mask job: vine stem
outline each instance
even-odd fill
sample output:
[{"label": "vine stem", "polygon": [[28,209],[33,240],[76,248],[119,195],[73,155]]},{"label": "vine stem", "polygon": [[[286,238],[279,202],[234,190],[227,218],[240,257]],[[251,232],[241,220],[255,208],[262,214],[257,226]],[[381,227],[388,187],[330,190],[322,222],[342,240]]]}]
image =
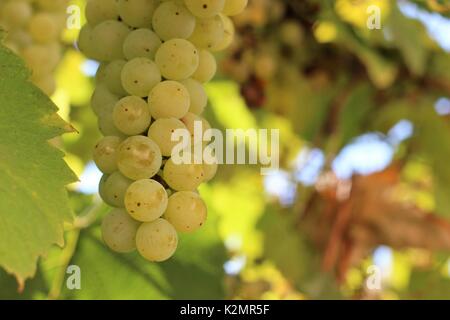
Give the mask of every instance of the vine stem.
[{"label": "vine stem", "polygon": [[73,223],[70,227],[66,234],[67,236],[66,244],[60,256],[60,266],[56,274],[49,292],[48,297],[49,300],[54,300],[58,299],[61,293],[67,269],[76,251],[81,230],[89,227],[95,222],[101,210],[104,206],[100,201],[86,210],[85,213],[75,218]]}]

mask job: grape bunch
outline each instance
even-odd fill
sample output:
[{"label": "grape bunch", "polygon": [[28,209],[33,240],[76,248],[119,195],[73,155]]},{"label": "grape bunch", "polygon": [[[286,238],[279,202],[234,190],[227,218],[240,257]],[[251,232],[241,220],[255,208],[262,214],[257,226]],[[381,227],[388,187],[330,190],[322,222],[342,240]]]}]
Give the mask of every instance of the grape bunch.
[{"label": "grape bunch", "polygon": [[175,130],[182,129],[193,138],[196,122],[205,130],[211,127],[201,115],[207,104],[207,96],[203,85],[214,77],[217,67],[213,52],[224,50],[232,43],[235,27],[228,16],[241,13],[248,0],[89,0],[86,7],[87,22],[80,32],[78,43],[80,50],[89,58],[101,62],[96,75],[96,88],[92,96],[91,105],[98,118],[98,126],[104,136],[94,149],[94,161],[104,174],[99,185],[99,194],[107,204],[115,208],[103,219],[102,234],[105,244],[115,251],[125,253],[136,249],[147,260],[157,262],[168,260],[175,252],[178,242],[178,233],[189,233],[201,228],[207,217],[207,208],[197,191],[199,185],[212,179],[217,172],[217,164],[179,163],[173,160],[172,153],[177,143],[170,139]]},{"label": "grape bunch", "polygon": [[31,77],[31,81],[45,93],[50,96],[55,90],[56,86],[53,72],[61,59],[61,54],[62,48],[60,42],[61,33],[65,27],[66,17],[66,9],[68,0],[0,0],[0,29],[5,31],[4,45],[22,57],[32,72]]}]

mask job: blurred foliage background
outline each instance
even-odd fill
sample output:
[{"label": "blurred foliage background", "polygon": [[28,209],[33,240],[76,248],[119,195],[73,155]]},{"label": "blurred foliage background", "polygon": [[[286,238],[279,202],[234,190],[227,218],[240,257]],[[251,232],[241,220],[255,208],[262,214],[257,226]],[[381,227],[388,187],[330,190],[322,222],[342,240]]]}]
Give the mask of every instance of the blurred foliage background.
[{"label": "blurred foliage background", "polygon": [[[25,290],[18,294],[15,279],[0,271],[0,298],[41,299],[344,299],[450,299],[449,257],[450,243],[450,58],[450,2],[435,0],[412,1],[366,0],[249,0],[249,9],[235,18],[238,34],[231,50],[219,57],[220,76],[206,87],[210,98],[207,118],[216,128],[279,128],[281,140],[281,169],[262,177],[258,166],[222,166],[215,180],[199,189],[210,209],[207,226],[196,234],[182,237],[179,249],[173,259],[161,264],[150,264],[134,254],[116,255],[103,245],[99,233],[99,219],[109,209],[101,204],[96,188],[100,175],[91,161],[91,150],[100,136],[94,115],[89,106],[97,64],[85,59],[76,47],[77,30],[66,30],[64,37],[66,48],[64,58],[57,71],[58,88],[52,99],[60,109],[60,115],[77,129],[78,134],[68,134],[53,142],[67,152],[66,160],[81,180],[69,187],[73,209],[77,217],[75,226],[67,227],[65,248],[56,248],[40,262],[36,277],[26,282]],[[80,265],[82,276],[82,290],[68,290],[65,285],[67,265]],[[367,24],[379,8],[381,29],[370,29]],[[381,277],[381,288],[372,289],[366,285],[373,275]],[[85,0],[73,0],[73,4],[84,7]]]}]

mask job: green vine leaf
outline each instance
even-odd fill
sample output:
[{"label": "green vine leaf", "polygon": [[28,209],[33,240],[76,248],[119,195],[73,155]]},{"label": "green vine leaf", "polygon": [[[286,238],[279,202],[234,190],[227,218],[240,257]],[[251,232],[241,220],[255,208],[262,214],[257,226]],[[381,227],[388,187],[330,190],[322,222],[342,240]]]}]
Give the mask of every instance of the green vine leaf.
[{"label": "green vine leaf", "polygon": [[28,81],[29,73],[21,59],[0,44],[0,214],[0,266],[15,276],[19,284],[19,288],[23,288],[25,280],[35,274],[38,257],[46,254],[50,246],[54,244],[63,245],[63,223],[71,221],[72,215],[65,185],[76,180],[76,177],[63,160],[63,153],[50,144],[49,140],[73,129],[56,114],[58,108],[43,93]]}]

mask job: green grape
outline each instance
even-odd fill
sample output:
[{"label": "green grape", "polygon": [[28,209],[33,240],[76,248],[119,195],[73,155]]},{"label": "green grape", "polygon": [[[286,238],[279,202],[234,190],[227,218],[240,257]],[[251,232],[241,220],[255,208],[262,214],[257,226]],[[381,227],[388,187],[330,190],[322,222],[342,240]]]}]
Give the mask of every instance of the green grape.
[{"label": "green grape", "polygon": [[184,0],[184,2],[187,7],[192,13],[194,15],[199,18],[210,18],[216,15],[221,12],[224,8],[225,0]]},{"label": "green grape", "polygon": [[146,58],[134,58],[126,63],[122,71],[121,78],[122,84],[125,89],[130,95],[134,95],[140,97],[147,97],[151,89],[157,84],[161,81],[161,74],[158,68],[155,63],[151,60]]},{"label": "green grape", "polygon": [[212,51],[215,52],[224,50],[229,47],[232,43],[234,39],[235,32],[235,28],[232,20],[228,17],[222,14],[218,15],[221,17],[223,23],[224,29],[224,36],[221,42],[211,48]]},{"label": "green grape", "polygon": [[6,25],[11,29],[18,28],[22,27],[28,22],[32,15],[32,7],[27,1],[23,0],[10,0],[3,5],[1,12],[1,18]]},{"label": "green grape", "polygon": [[185,6],[174,1],[167,1],[160,4],[156,10],[153,17],[153,28],[160,38],[166,41],[170,39],[178,38],[187,39],[193,32],[196,24],[195,17],[187,10]]},{"label": "green grape", "polygon": [[190,98],[188,90],[181,83],[174,81],[163,81],[158,84],[151,90],[148,101],[152,117],[156,119],[165,118],[182,118],[188,112],[190,105]]},{"label": "green grape", "polygon": [[96,53],[94,44],[93,35],[93,29],[90,25],[86,24],[80,30],[77,42],[78,49],[82,52],[89,58],[99,60],[97,52]]},{"label": "green grape", "polygon": [[180,142],[176,141],[172,141],[172,134],[178,129],[182,129],[187,130],[186,126],[179,120],[175,118],[169,118],[165,119],[158,119],[151,125],[149,130],[148,135],[160,148],[162,155],[167,157],[171,156],[173,148]]},{"label": "green grape", "polygon": [[48,13],[43,12],[32,16],[29,22],[28,30],[32,38],[35,42],[45,44],[54,41],[58,39],[59,32],[57,23],[52,15]]},{"label": "green grape", "polygon": [[65,9],[67,5],[67,0],[31,0],[32,1],[36,2],[39,8],[43,9],[41,10],[52,11],[60,11]]},{"label": "green grape", "polygon": [[160,39],[156,33],[148,29],[138,29],[131,32],[130,33],[125,40],[123,45],[123,49],[126,59],[130,60],[134,58],[142,57],[143,58],[154,59],[157,50],[162,43]]},{"label": "green grape", "polygon": [[27,65],[32,71],[33,76],[38,77],[44,76],[51,73],[57,65],[60,59],[60,53],[58,45],[42,45],[36,44],[28,47],[23,50],[22,55]]},{"label": "green grape", "polygon": [[131,218],[125,210],[121,209],[114,209],[102,219],[101,231],[103,240],[108,247],[112,250],[121,253],[127,253],[136,250],[136,235],[140,224]]},{"label": "green grape", "polygon": [[204,19],[197,19],[196,26],[192,35],[188,40],[194,44],[197,48],[204,49],[209,49],[213,48],[217,46],[222,42],[225,35],[224,25],[222,19],[219,15],[213,16],[215,17]]},{"label": "green grape", "polygon": [[163,173],[163,177],[166,183],[173,189],[177,191],[192,191],[196,190],[203,181],[204,175],[203,168],[201,164],[194,164],[193,160],[191,164],[175,164],[171,158],[166,163],[164,167]]},{"label": "green grape", "polygon": [[240,14],[245,8],[247,6],[248,0],[225,0],[225,5],[223,10],[223,14],[230,16],[234,16]]},{"label": "green grape", "polygon": [[189,233],[198,230],[205,222],[207,218],[207,206],[197,193],[193,192],[183,191],[181,192],[177,192],[170,196],[166,212],[165,211],[164,217],[178,232]]},{"label": "green grape", "polygon": [[122,132],[127,135],[137,135],[147,130],[150,124],[151,120],[150,112],[146,101],[139,97],[133,96],[129,96],[122,99],[118,102],[114,108],[113,115],[113,120],[116,127]]},{"label": "green grape", "polygon": [[103,174],[99,182],[98,190],[99,196],[100,196],[102,200],[106,202],[104,199],[108,199],[108,198],[105,192],[105,188],[104,188],[106,180],[110,177],[109,176],[108,174]]},{"label": "green grape", "polygon": [[209,164],[210,163],[203,163],[204,178],[204,182],[208,182],[212,180],[215,176],[217,172],[218,168],[218,164],[217,162]]},{"label": "green grape", "polygon": [[215,75],[217,70],[217,63],[215,58],[209,51],[205,50],[199,50],[199,64],[197,69],[192,76],[192,78],[202,83],[210,82]]},{"label": "green grape", "polygon": [[154,141],[147,137],[141,136],[135,136],[127,139],[119,146],[118,153],[118,165],[119,169],[124,175],[133,180],[139,180],[153,177],[160,169],[162,162],[162,157],[161,152],[158,146]]},{"label": "green grape", "polygon": [[94,112],[98,116],[106,115],[108,114],[112,114],[115,104],[119,101],[119,97],[111,93],[104,84],[99,84],[95,89],[93,94],[91,98],[91,106]]},{"label": "green grape", "polygon": [[153,262],[161,262],[169,259],[175,253],[178,243],[178,237],[175,228],[170,223],[161,218],[154,221],[143,223],[139,228],[136,235],[136,246],[139,253],[146,259]]},{"label": "green grape", "polygon": [[96,58],[101,61],[111,61],[125,58],[124,57],[123,52],[123,43],[130,31],[126,24],[113,20],[108,20],[98,24],[98,25],[93,28],[91,36],[91,40],[86,44],[92,45],[92,49],[88,49],[95,53]]},{"label": "green grape", "polygon": [[111,206],[121,208],[125,206],[124,200],[126,191],[133,181],[127,178],[119,172],[117,171],[107,177],[101,185],[101,191],[102,189],[101,195],[104,202]]},{"label": "green grape", "polygon": [[104,73],[104,82],[109,91],[114,94],[118,96],[124,96],[128,94],[123,87],[121,79],[121,74],[126,62],[125,60],[114,60],[108,64],[105,68]]},{"label": "green grape", "polygon": [[202,84],[194,79],[190,78],[180,82],[185,86],[189,93],[190,99],[190,103],[189,112],[199,115],[202,114],[207,104],[208,100],[207,94]]},{"label": "green grape", "polygon": [[152,17],[155,9],[158,3],[158,0],[118,0],[118,11],[120,15],[124,22],[131,26],[135,28],[141,28],[145,27],[147,28],[151,27]]},{"label": "green grape", "polygon": [[93,156],[94,161],[99,169],[102,173],[110,174],[118,170],[117,165],[116,152],[122,140],[118,137],[112,136],[108,136],[101,139],[96,145],[94,149]]},{"label": "green grape", "polygon": [[107,20],[117,20],[119,17],[116,0],[89,0],[86,5],[85,14],[86,14],[86,18],[90,26],[95,26],[100,23]]},{"label": "green grape", "polygon": [[105,111],[105,113],[98,115],[98,125],[99,129],[103,136],[117,136],[122,137],[123,133],[115,126],[112,112],[106,113]]},{"label": "green grape", "polygon": [[198,52],[194,45],[185,39],[172,39],[162,44],[158,50],[155,57],[155,61],[160,70],[162,75],[167,79],[174,80],[181,80],[189,78],[194,73],[198,66],[199,62],[199,57]]},{"label": "green grape", "polygon": [[153,221],[161,217],[167,208],[168,200],[168,196],[164,187],[157,181],[148,179],[144,179],[133,182],[128,189],[125,196],[125,206],[129,214],[136,220],[143,222],[148,222]]},{"label": "green grape", "polygon": [[191,133],[191,137],[194,138],[194,133],[196,123],[201,124],[203,133],[207,130],[212,128],[211,127],[208,121],[200,116],[190,112],[188,112],[181,120],[185,125],[188,130]]}]

